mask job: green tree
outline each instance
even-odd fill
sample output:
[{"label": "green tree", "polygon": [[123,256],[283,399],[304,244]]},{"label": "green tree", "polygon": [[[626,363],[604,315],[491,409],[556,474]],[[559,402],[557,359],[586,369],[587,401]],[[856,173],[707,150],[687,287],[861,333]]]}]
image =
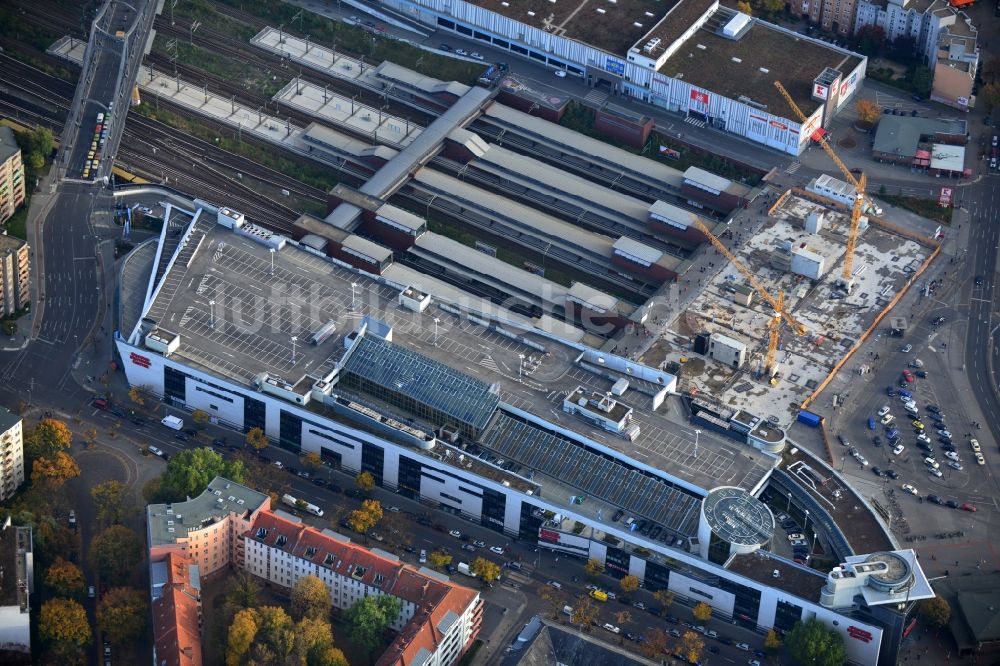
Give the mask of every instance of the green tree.
[{"label": "green tree", "polygon": [[700,622],[706,622],[711,618],[712,612],[712,607],[708,604],[704,602],[699,602],[692,610],[692,616]]},{"label": "green tree", "polygon": [[786,4],[786,0],[763,0],[762,3],[764,10],[768,15],[774,16],[785,11]]},{"label": "green tree", "polygon": [[780,637],[774,629],[769,629],[766,635],[764,643],[764,649],[769,652],[775,652],[780,649],[782,642]]},{"label": "green tree", "polygon": [[134,506],[130,500],[128,489],[123,482],[113,479],[96,485],[91,489],[90,493],[97,509],[98,520],[105,524],[119,523],[134,511]]},{"label": "green tree", "polygon": [[981,64],[980,73],[984,81],[988,83],[997,82],[1000,78],[1000,57],[993,57]]},{"label": "green tree", "polygon": [[246,444],[256,451],[260,451],[267,447],[269,443],[269,441],[263,429],[259,427],[254,427],[246,433]]},{"label": "green tree", "polygon": [[453,559],[451,555],[443,551],[433,551],[428,556],[428,560],[432,567],[439,569],[443,569],[449,565]]},{"label": "green tree", "polygon": [[77,601],[57,598],[46,602],[42,605],[39,618],[39,636],[45,642],[56,645],[61,644],[66,644],[77,647],[81,647],[90,643],[92,636],[91,628],[84,607]]},{"label": "green tree", "polygon": [[476,574],[482,583],[487,584],[491,583],[499,578],[501,573],[500,566],[488,559],[483,557],[477,557],[472,562],[470,566],[471,571]]},{"label": "green tree", "polygon": [[374,595],[365,597],[350,607],[344,614],[347,625],[347,635],[351,641],[365,647],[370,655],[379,646],[387,629],[398,617],[401,610],[401,602],[395,597],[388,595]]},{"label": "green tree", "polygon": [[83,594],[85,584],[84,575],[78,566],[59,557],[53,563],[45,572],[45,583],[55,596],[72,598]]},{"label": "green tree", "polygon": [[585,566],[585,571],[587,576],[592,579],[596,579],[600,575],[604,573],[605,568],[602,562],[596,559],[589,559]]},{"label": "green tree", "polygon": [[98,625],[104,638],[115,644],[127,644],[137,639],[143,631],[146,625],[148,605],[144,594],[136,589],[124,587],[117,587],[110,590],[103,596],[98,607],[97,617]]},{"label": "green tree", "polygon": [[53,148],[54,142],[54,138],[51,130],[45,127],[39,126],[30,133],[28,139],[29,151],[40,155],[44,158],[50,154]]},{"label": "green tree", "polygon": [[951,608],[947,601],[939,595],[932,598],[921,601],[919,608],[920,613],[928,624],[934,628],[941,628],[945,626],[949,623],[951,616]]},{"label": "green tree", "polygon": [[192,412],[192,420],[198,425],[204,425],[210,421],[211,415],[203,410],[197,409]]},{"label": "green tree", "polygon": [[258,603],[261,587],[256,578],[244,571],[241,571],[228,579],[229,585],[225,597],[225,604],[229,611],[228,615],[233,616],[238,611],[256,607]]},{"label": "green tree", "polygon": [[301,459],[302,463],[311,470],[315,472],[322,467],[322,459],[319,453],[315,452],[307,452]]},{"label": "green tree", "polygon": [[255,643],[251,648],[251,654],[259,664],[276,663],[282,663],[291,652],[294,645],[294,625],[291,618],[282,607],[266,606],[257,609],[259,620]]},{"label": "green tree", "polygon": [[66,424],[61,420],[46,418],[25,433],[23,440],[25,458],[32,461],[42,457],[49,457],[70,447],[72,440],[72,434]]},{"label": "green tree", "polygon": [[632,575],[626,575],[620,579],[619,584],[620,588],[625,595],[630,595],[638,590],[640,582],[639,577]]},{"label": "green tree", "polygon": [[365,493],[370,493],[373,489],[375,485],[375,481],[373,475],[367,471],[363,471],[358,474],[355,479],[355,483],[359,490]]},{"label": "green tree", "polygon": [[225,656],[226,666],[239,666],[253,643],[258,630],[259,617],[255,609],[248,608],[237,612],[229,626]]},{"label": "green tree", "polygon": [[111,583],[120,583],[125,582],[142,559],[142,543],[140,537],[132,530],[122,525],[113,525],[97,535],[91,542],[90,552],[92,561],[98,569],[102,580]]},{"label": "green tree", "polygon": [[324,619],[329,616],[332,603],[329,590],[324,582],[319,578],[313,575],[307,575],[298,579],[292,588],[290,610],[292,617],[300,620],[304,618],[317,618]]},{"label": "green tree", "polygon": [[295,625],[294,635],[295,639],[292,655],[294,664],[305,666],[348,666],[348,662],[342,651],[334,647],[333,635],[329,622],[311,618],[304,618]]},{"label": "green tree", "polygon": [[737,5],[738,11],[749,16],[753,16],[753,11],[750,2],[743,0],[738,0]]},{"label": "green tree", "polygon": [[905,79],[909,82],[914,92],[924,96],[930,95],[933,82],[933,72],[927,67],[921,64],[914,64],[908,68]]},{"label": "green tree", "polygon": [[244,468],[242,462],[235,460],[225,460],[221,455],[206,447],[182,450],[171,458],[163,475],[161,492],[162,500],[168,502],[181,501],[198,495],[205,490],[213,478],[220,476],[239,483],[244,483]]},{"label": "green tree", "polygon": [[784,641],[790,655],[800,663],[811,664],[818,666],[842,666],[846,661],[846,650],[842,637],[837,633],[829,629],[819,620],[813,618],[805,622],[797,622]]},{"label": "green tree", "polygon": [[886,47],[885,32],[881,26],[875,25],[867,25],[860,28],[855,35],[857,50],[863,54],[873,58],[878,57],[884,52]]},{"label": "green tree", "polygon": [[882,114],[882,109],[875,101],[866,99],[859,99],[855,105],[856,110],[859,120],[870,125],[875,124],[880,118]]},{"label": "green tree", "polygon": [[31,152],[24,156],[24,160],[30,170],[36,173],[42,170],[45,165],[45,160],[44,156],[38,153]]}]

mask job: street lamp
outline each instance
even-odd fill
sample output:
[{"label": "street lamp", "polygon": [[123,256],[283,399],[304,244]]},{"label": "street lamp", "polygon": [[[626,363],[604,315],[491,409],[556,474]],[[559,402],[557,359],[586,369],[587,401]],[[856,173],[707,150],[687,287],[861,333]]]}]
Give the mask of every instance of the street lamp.
[{"label": "street lamp", "polygon": [[440,321],[440,319],[436,317],[433,319],[434,327],[434,346],[438,346],[438,338],[439,330],[438,326]]},{"label": "street lamp", "polygon": [[790,505],[792,498],[792,492],[788,492],[788,503],[786,509],[786,513],[790,513]]},{"label": "street lamp", "polygon": [[296,361],[296,348],[297,336],[291,336],[292,348],[292,363],[294,364]]},{"label": "street lamp", "polygon": [[519,377],[519,382],[523,382],[522,376],[523,370],[524,353],[518,353],[519,361],[519,372],[518,379]]},{"label": "street lamp", "polygon": [[698,457],[698,448],[699,436],[702,431],[695,428],[694,432],[695,436],[694,457]]},{"label": "street lamp", "polygon": [[352,295],[351,306],[351,310],[354,311],[356,310],[356,291],[357,283],[352,282],[350,286],[351,286]]},{"label": "street lamp", "polygon": [[210,325],[213,330],[215,327],[215,317],[214,308],[216,303],[215,300],[210,300],[209,303],[211,310],[211,321]]},{"label": "street lamp", "polygon": [[270,258],[271,263],[270,268],[269,275],[274,275],[274,257],[276,250],[275,248],[269,248]]}]

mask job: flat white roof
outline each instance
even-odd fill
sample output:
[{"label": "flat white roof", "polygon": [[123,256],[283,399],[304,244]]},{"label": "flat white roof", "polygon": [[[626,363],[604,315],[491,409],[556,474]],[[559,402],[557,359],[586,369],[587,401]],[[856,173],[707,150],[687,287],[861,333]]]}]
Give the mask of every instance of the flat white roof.
[{"label": "flat white roof", "polygon": [[684,178],[691,181],[718,192],[724,192],[731,184],[730,180],[697,167],[689,167],[684,173]]},{"label": "flat white roof", "polygon": [[712,332],[711,337],[711,341],[714,341],[731,348],[740,349],[746,349],[747,345],[739,340],[720,334]]},{"label": "flat white roof", "polygon": [[425,225],[425,220],[418,215],[389,204],[384,204],[375,211],[376,215],[394,223],[414,231]]},{"label": "flat white roof", "polygon": [[627,254],[648,262],[654,265],[663,255],[662,251],[657,250],[628,237],[620,237],[613,245],[615,251]]},{"label": "flat white roof", "polygon": [[945,144],[933,144],[930,168],[952,171],[964,171],[965,149],[963,146],[957,146]]},{"label": "flat white roof", "polygon": [[843,196],[854,196],[854,188],[848,183],[833,177],[827,174],[822,174],[813,180],[816,186],[824,188],[840,194]]},{"label": "flat white roof", "polygon": [[619,300],[612,296],[583,283],[575,282],[569,290],[568,295],[576,300],[589,306],[593,309],[612,311],[618,304]]},{"label": "flat white roof", "polygon": [[343,248],[350,250],[379,262],[387,260],[391,258],[392,254],[391,250],[376,244],[366,239],[353,235],[346,238],[342,243]]},{"label": "flat white roof", "polygon": [[663,221],[685,229],[695,225],[695,221],[698,216],[692,212],[661,200],[657,200],[649,207],[648,211],[650,215]]}]

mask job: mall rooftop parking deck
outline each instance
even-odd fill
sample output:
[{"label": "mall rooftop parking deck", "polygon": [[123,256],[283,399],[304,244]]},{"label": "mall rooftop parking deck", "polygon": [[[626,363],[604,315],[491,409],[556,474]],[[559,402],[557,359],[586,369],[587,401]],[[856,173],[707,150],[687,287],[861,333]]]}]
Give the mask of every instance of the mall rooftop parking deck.
[{"label": "mall rooftop parking deck", "polygon": [[[691,492],[723,483],[752,491],[760,486],[775,460],[752,449],[703,432],[696,452],[693,431],[669,420],[653,407],[653,395],[664,387],[633,376],[619,403],[633,409],[632,422],[640,431],[634,442],[562,410],[565,398],[580,389],[588,394],[603,395],[628,374],[611,370],[616,358],[590,350],[589,362],[581,362],[581,348],[520,328],[513,318],[508,325],[484,327],[456,314],[456,306],[437,300],[419,314],[400,306],[400,288],[385,281],[343,268],[288,241],[272,254],[260,238],[228,230],[202,215],[184,235],[177,256],[164,276],[146,313],[163,337],[178,336],[179,344],[170,357],[247,386],[259,386],[262,373],[303,396],[316,380],[330,376],[348,352],[345,348],[361,325],[382,322],[392,331],[392,341],[383,364],[389,366],[412,353],[467,380],[517,413],[533,414],[549,423],[558,440],[591,441],[591,454],[631,458],[637,468],[665,471]],[[418,414],[406,414],[420,426],[433,430]],[[124,291],[146,290],[142,283],[125,286]],[[509,455],[528,467],[524,452]],[[511,425],[501,411],[495,426]],[[310,344],[310,338],[325,330],[319,344]],[[609,363],[598,370],[599,356]],[[350,390],[370,395],[363,386]]]}]

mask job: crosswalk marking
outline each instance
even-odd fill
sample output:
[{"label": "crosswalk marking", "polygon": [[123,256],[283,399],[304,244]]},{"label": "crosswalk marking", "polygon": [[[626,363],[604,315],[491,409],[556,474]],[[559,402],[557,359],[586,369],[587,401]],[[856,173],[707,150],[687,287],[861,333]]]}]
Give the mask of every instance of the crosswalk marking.
[{"label": "crosswalk marking", "polygon": [[691,116],[685,117],[685,122],[693,125],[699,127],[706,127],[707,123],[703,120],[701,120]]},{"label": "crosswalk marking", "polygon": [[799,170],[802,165],[800,161],[796,161],[791,164],[785,170],[787,174],[793,174]]}]

